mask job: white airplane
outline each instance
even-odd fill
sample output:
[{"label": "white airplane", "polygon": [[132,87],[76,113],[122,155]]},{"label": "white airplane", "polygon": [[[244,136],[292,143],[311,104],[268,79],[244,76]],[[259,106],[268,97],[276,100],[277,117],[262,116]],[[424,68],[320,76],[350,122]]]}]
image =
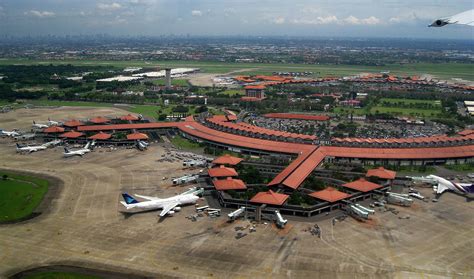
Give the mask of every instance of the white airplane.
[{"label": "white airplane", "polygon": [[135,213],[145,211],[149,211],[153,210],[162,209],[162,210],[158,216],[162,217],[166,215],[171,216],[176,212],[180,211],[181,209],[180,205],[195,204],[199,198],[198,194],[203,193],[202,189],[196,189],[195,187],[181,194],[171,197],[162,199],[155,197],[145,196],[136,194],[134,195],[138,197],[147,200],[142,202],[138,202],[135,198],[130,195],[126,193],[121,194],[124,200],[119,202],[131,213]]},{"label": "white airplane", "polygon": [[437,182],[433,187],[434,192],[439,195],[448,190],[450,190],[457,193],[465,195],[473,195],[474,193],[474,184],[470,183],[458,183],[452,182],[444,178],[434,175],[429,175],[427,177],[432,179]]},{"label": "white airplane", "polygon": [[0,135],[3,136],[13,137],[21,135],[20,134],[20,133],[14,130],[10,131],[0,130]]},{"label": "white airplane", "polygon": [[141,151],[143,151],[147,149],[149,145],[150,144],[144,141],[138,140],[136,142],[136,147]]},{"label": "white airplane", "polygon": [[58,126],[62,123],[55,121],[54,121],[49,118],[48,119],[48,126]]},{"label": "white airplane", "polygon": [[448,17],[442,18],[435,20],[431,25],[430,23],[429,27],[442,27],[449,24],[456,24],[474,26],[474,9],[472,9],[467,11]]},{"label": "white airplane", "polygon": [[69,150],[66,146],[64,149],[64,154],[63,152],[64,157],[68,157],[79,156],[81,157],[88,153],[92,151],[92,148],[95,144],[95,142],[87,142],[87,143],[83,148],[76,150]]},{"label": "white airplane", "polygon": [[42,150],[44,150],[48,148],[47,146],[43,144],[44,145],[32,146],[20,146],[17,142],[16,147],[16,149],[17,153],[21,153],[25,152],[29,153],[36,152]]},{"label": "white airplane", "polygon": [[33,120],[32,128],[42,129],[45,128],[50,127],[46,124],[43,124],[37,123],[34,121]]}]

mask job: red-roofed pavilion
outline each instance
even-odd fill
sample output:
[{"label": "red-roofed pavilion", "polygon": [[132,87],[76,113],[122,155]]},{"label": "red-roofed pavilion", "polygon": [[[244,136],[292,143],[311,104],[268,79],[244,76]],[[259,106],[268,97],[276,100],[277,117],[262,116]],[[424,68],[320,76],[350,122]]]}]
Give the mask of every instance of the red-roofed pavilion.
[{"label": "red-roofed pavilion", "polygon": [[94,140],[106,140],[110,139],[112,135],[107,133],[101,132],[98,133],[94,135],[89,137],[89,139]]},{"label": "red-roofed pavilion", "polygon": [[284,204],[287,199],[288,199],[289,195],[277,193],[272,191],[273,190],[270,190],[266,192],[260,192],[255,195],[250,201],[251,202],[263,204],[280,205]]},{"label": "red-roofed pavilion", "polygon": [[212,161],[213,164],[226,165],[233,165],[233,166],[238,164],[244,159],[236,157],[226,154],[224,155],[219,157]]},{"label": "red-roofed pavilion", "polygon": [[127,140],[146,140],[150,138],[146,135],[147,134],[141,133],[135,132],[137,133],[128,134],[127,136]]},{"label": "red-roofed pavilion", "polygon": [[222,165],[219,167],[212,168],[208,170],[208,173],[210,177],[231,177],[238,176],[238,173],[234,170],[236,169],[226,167]]},{"label": "red-roofed pavilion", "polygon": [[84,123],[78,120],[70,120],[66,122],[65,121],[64,126],[69,127],[74,127],[83,126],[84,124]]},{"label": "red-roofed pavilion", "polygon": [[75,131],[71,131],[64,133],[59,136],[65,138],[70,138],[72,139],[80,137],[84,135],[83,133]]},{"label": "red-roofed pavilion", "polygon": [[110,122],[110,120],[104,117],[100,116],[96,117],[95,117],[89,120],[89,122],[96,124],[101,124]]},{"label": "red-roofed pavilion", "polygon": [[349,197],[352,195],[339,191],[332,187],[327,187],[326,189],[309,194],[309,196],[322,200],[329,202],[335,202]]},{"label": "red-roofed pavilion", "polygon": [[396,175],[396,172],[394,171],[388,170],[382,167],[378,167],[380,168],[372,169],[368,170],[366,176],[367,177],[377,177],[383,179],[391,180],[395,179]]},{"label": "red-roofed pavilion", "polygon": [[53,126],[46,128],[42,131],[45,133],[62,133],[66,130],[64,128],[56,126]]},{"label": "red-roofed pavilion", "polygon": [[382,187],[381,185],[368,181],[364,178],[363,178],[358,179],[358,180],[344,184],[342,186],[356,190],[362,192],[368,192]]},{"label": "red-roofed pavilion", "polygon": [[138,117],[131,114],[127,114],[129,115],[122,116],[121,115],[120,120],[129,121],[136,121],[140,119]]},{"label": "red-roofed pavilion", "polygon": [[242,180],[238,179],[234,179],[230,177],[226,178],[228,179],[218,180],[213,180],[213,183],[216,189],[216,190],[220,191],[227,190],[243,190],[247,189],[246,185],[245,184]]}]

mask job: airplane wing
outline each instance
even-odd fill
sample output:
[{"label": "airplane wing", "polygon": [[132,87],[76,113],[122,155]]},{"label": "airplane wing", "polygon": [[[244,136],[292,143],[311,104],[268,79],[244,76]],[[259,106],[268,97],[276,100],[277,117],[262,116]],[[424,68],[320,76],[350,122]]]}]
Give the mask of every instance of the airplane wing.
[{"label": "airplane wing", "polygon": [[163,207],[162,211],[161,211],[159,216],[162,217],[166,215],[169,211],[178,205],[180,204],[177,202],[171,202],[166,204]]},{"label": "airplane wing", "polygon": [[474,26],[474,9],[469,10],[452,16],[438,19],[431,24],[430,27],[440,27],[444,26],[448,24],[456,24]]},{"label": "airplane wing", "polygon": [[155,197],[147,196],[136,194],[134,194],[135,196],[140,198],[145,199],[151,201],[158,200],[161,198]]}]

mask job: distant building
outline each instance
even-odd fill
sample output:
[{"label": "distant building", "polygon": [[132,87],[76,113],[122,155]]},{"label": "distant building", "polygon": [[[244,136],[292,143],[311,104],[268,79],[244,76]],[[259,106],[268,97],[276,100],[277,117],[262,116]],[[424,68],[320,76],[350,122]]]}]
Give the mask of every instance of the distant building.
[{"label": "distant building", "polygon": [[245,86],[246,97],[249,98],[254,98],[260,100],[264,99],[265,98],[265,94],[264,89],[265,91],[265,86],[263,85],[247,85],[249,86]]}]

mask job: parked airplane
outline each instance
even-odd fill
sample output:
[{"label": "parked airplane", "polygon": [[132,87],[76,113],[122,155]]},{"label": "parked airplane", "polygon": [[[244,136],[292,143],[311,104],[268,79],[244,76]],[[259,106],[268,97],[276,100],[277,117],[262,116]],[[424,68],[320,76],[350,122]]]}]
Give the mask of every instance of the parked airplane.
[{"label": "parked airplane", "polygon": [[24,153],[22,152],[29,153],[36,152],[38,151],[47,149],[48,147],[44,145],[30,146],[20,146],[17,142],[16,144],[16,152],[19,153]]},{"label": "parked airplane", "polygon": [[431,25],[430,23],[429,27],[442,27],[449,24],[456,24],[474,26],[474,9],[472,9],[467,11],[448,17],[442,18],[435,20]]},{"label": "parked airplane", "polygon": [[138,140],[136,142],[136,147],[141,151],[143,151],[147,149],[149,145],[150,144],[144,141]]},{"label": "parked airplane", "polygon": [[54,121],[49,118],[48,119],[48,126],[59,126],[61,123],[62,125],[62,123],[55,121]]},{"label": "parked airplane", "polygon": [[180,205],[195,204],[199,198],[199,194],[204,191],[201,189],[191,188],[190,190],[178,195],[171,197],[162,199],[155,197],[146,196],[135,194],[135,196],[147,200],[142,202],[138,202],[135,198],[130,195],[126,193],[121,194],[124,200],[119,202],[125,207],[128,212],[133,213],[144,211],[149,211],[153,210],[162,209],[162,210],[158,216],[162,217],[166,215],[171,216],[176,212],[180,211],[181,209]]},{"label": "parked airplane", "polygon": [[434,192],[439,195],[448,190],[450,190],[457,193],[465,195],[474,195],[474,184],[470,183],[458,183],[452,182],[444,178],[434,175],[430,175],[426,177],[429,178],[436,182],[433,187]]},{"label": "parked airplane", "polygon": [[43,124],[37,123],[34,121],[33,120],[32,128],[42,129],[45,128],[50,127],[46,124]]},{"label": "parked airplane", "polygon": [[64,148],[64,152],[63,154],[65,158],[69,157],[78,156],[82,157],[83,156],[87,153],[91,152],[93,147],[95,144],[95,142],[87,142],[87,144],[83,148],[76,150],[70,150],[66,147]]},{"label": "parked airplane", "polygon": [[0,135],[5,137],[5,136],[9,137],[13,137],[18,136],[21,134],[15,130],[10,131],[0,130]]}]

